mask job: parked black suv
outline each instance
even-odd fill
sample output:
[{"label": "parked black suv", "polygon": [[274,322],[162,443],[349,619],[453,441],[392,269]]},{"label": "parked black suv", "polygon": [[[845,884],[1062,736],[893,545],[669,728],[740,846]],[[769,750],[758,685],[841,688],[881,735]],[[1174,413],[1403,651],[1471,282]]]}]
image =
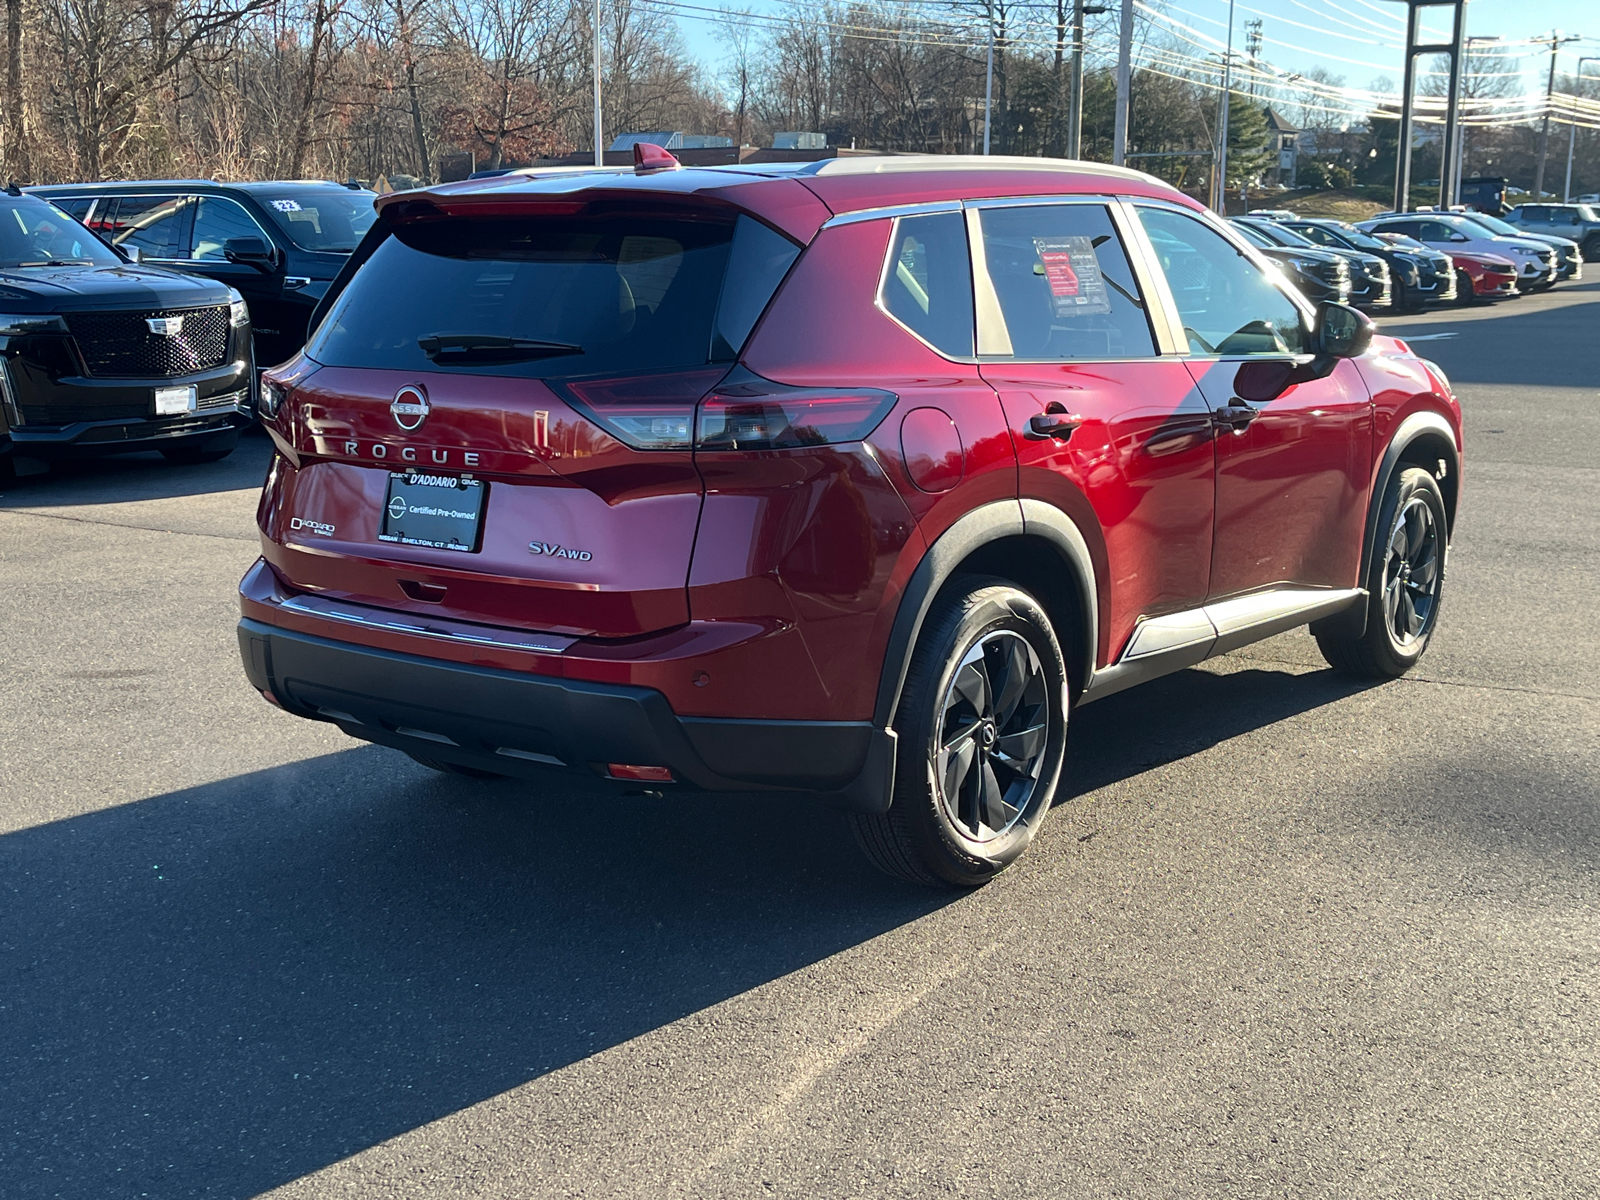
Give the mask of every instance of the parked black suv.
[{"label": "parked black suv", "polygon": [[48,460],[71,456],[157,449],[174,461],[209,461],[229,454],[253,415],[251,337],[248,309],[236,291],[216,281],[126,262],[79,223],[42,198],[0,192],[0,473],[41,471]]},{"label": "parked black suv", "polygon": [[1393,301],[1395,309],[1402,312],[1418,312],[1427,302],[1452,302],[1457,298],[1454,268],[1449,256],[1429,247],[1413,250],[1396,246],[1348,223],[1332,219],[1298,219],[1282,223],[1284,228],[1313,243],[1335,251],[1354,252],[1382,258],[1388,266],[1393,282]]},{"label": "parked black suv", "polygon": [[1251,221],[1234,217],[1229,222],[1266,257],[1273,260],[1302,294],[1314,303],[1350,303],[1352,280],[1349,259],[1334,253],[1311,246],[1299,247],[1287,245],[1269,237]]},{"label": "parked black suv", "polygon": [[256,358],[262,368],[289,359],[305,342],[308,320],[318,301],[375,218],[374,192],[326,181],[219,183],[201,179],[45,186],[29,190],[53,201],[118,249],[137,252],[141,261],[214,278],[239,290],[248,303],[256,340]]}]

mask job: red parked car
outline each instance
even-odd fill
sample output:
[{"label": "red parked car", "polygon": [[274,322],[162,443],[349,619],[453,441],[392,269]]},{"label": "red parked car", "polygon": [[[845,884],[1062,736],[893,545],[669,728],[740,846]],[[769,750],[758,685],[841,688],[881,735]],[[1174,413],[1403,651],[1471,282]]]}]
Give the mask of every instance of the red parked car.
[{"label": "red parked car", "polygon": [[1493,254],[1453,252],[1451,256],[1458,275],[1458,303],[1466,304],[1484,300],[1514,297],[1522,295],[1517,286],[1518,266],[1510,260]]},{"label": "red parked car", "polygon": [[265,557],[243,578],[240,646],[249,680],[273,703],[444,770],[647,790],[820,791],[848,810],[865,851],[883,869],[927,884],[981,884],[1027,848],[1057,792],[1072,707],[1307,622],[1332,665],[1364,676],[1396,677],[1418,660],[1435,629],[1461,467],[1460,410],[1441,372],[1346,306],[1312,307],[1234,232],[1167,185],[1131,170],[1044,160],[910,157],[686,170],[654,148],[638,170],[513,175],[381,197],[379,219],[331,290],[304,353],[264,376],[261,415],[277,449],[258,512]]}]

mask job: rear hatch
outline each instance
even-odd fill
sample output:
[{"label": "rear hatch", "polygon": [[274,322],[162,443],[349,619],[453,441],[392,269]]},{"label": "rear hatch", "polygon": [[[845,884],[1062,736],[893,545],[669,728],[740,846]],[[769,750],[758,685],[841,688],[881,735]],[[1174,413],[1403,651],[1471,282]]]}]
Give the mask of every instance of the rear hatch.
[{"label": "rear hatch", "polygon": [[450,215],[411,201],[328,313],[301,360],[277,371],[280,410],[270,423],[292,455],[270,482],[261,518],[274,568],[294,587],[361,604],[583,636],[630,637],[688,621],[686,584],[704,491],[692,457],[695,405],[727,372],[751,326],[800,247],[736,209],[650,197],[577,202],[497,216]]}]

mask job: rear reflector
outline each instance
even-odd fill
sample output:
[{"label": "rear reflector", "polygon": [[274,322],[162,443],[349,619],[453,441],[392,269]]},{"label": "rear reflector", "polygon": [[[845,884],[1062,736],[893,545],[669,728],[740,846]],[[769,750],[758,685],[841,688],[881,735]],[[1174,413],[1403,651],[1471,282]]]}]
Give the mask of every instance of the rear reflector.
[{"label": "rear reflector", "polygon": [[613,779],[648,782],[673,782],[673,776],[668,767],[607,763],[607,775]]}]

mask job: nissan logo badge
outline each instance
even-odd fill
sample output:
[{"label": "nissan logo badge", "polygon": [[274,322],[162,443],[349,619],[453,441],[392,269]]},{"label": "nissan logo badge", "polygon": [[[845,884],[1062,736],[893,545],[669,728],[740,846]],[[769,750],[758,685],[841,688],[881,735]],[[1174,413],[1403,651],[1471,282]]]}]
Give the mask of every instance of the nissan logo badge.
[{"label": "nissan logo badge", "polygon": [[414,431],[422,425],[430,413],[430,404],[420,388],[409,385],[399,390],[390,405],[390,411],[396,424],[404,431]]}]

